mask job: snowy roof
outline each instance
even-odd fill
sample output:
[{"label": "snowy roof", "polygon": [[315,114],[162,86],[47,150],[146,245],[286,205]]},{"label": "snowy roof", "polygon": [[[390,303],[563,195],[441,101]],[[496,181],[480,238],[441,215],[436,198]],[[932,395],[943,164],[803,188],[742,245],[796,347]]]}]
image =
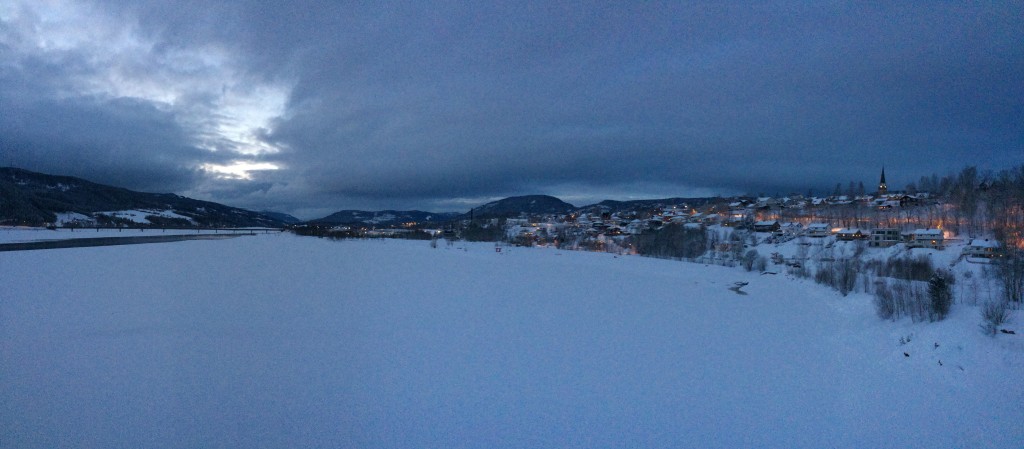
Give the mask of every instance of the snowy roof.
[{"label": "snowy roof", "polygon": [[917,229],[910,233],[916,235],[932,235],[943,236],[942,231],[939,229]]},{"label": "snowy roof", "polygon": [[838,234],[855,234],[859,233],[864,234],[862,233],[864,232],[857,228],[843,228],[838,231]]},{"label": "snowy roof", "polygon": [[807,229],[812,230],[825,230],[829,229],[829,225],[825,223],[812,223],[807,226]]},{"label": "snowy roof", "polygon": [[998,242],[992,239],[974,239],[970,242],[969,246],[987,248],[998,248],[999,246]]}]

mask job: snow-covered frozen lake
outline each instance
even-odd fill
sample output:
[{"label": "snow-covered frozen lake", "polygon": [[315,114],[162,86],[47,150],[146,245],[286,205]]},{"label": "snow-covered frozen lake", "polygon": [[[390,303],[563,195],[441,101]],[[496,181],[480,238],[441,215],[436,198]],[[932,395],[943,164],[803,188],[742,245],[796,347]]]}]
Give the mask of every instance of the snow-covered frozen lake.
[{"label": "snow-covered frozen lake", "polygon": [[[0,447],[352,447],[369,448],[722,447],[900,447],[1021,447],[1024,443],[1024,336],[981,336],[977,308],[955,305],[949,320],[934,324],[878,321],[865,294],[845,297],[811,282],[726,268],[652,259],[541,249],[506,248],[498,254],[490,244],[431,245],[421,241],[334,241],[274,234],[213,241],[0,253]],[[727,289],[738,281],[749,282],[741,295]]]}]

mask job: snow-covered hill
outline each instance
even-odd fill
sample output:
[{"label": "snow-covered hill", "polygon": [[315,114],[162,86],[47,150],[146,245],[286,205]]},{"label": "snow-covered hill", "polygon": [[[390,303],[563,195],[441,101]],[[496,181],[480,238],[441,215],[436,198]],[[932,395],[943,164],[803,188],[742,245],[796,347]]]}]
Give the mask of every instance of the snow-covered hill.
[{"label": "snow-covered hill", "polygon": [[528,195],[522,196],[510,197],[487,203],[472,209],[469,213],[464,214],[460,218],[465,219],[472,218],[501,218],[516,217],[522,214],[530,215],[553,214],[564,214],[569,213],[576,209],[574,206],[555,197],[547,195]]},{"label": "snow-covered hill", "polygon": [[218,241],[5,253],[0,258],[0,435],[9,447],[723,447],[973,447],[1020,447],[1024,439],[1024,344],[1021,335],[982,336],[976,308],[955,306],[948,320],[930,325],[876,319],[867,294],[843,296],[809,281],[730,268],[599,253],[567,252],[549,248],[495,248],[493,244],[431,245],[413,241],[332,241],[274,234]]},{"label": "snow-covered hill", "polygon": [[285,224],[278,218],[255,212],[168,193],[163,194],[139,192],[95,183],[79,178],[38,173],[11,167],[0,167],[0,224],[40,226],[44,224],[119,226],[189,227],[197,225],[205,227],[280,227]]}]

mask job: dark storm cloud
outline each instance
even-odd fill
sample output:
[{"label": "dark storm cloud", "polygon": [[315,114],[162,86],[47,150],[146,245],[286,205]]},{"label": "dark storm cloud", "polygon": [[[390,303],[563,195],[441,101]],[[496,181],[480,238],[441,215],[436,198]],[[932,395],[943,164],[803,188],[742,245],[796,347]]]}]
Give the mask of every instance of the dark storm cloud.
[{"label": "dark storm cloud", "polygon": [[[198,180],[199,174],[187,168],[189,159],[195,161],[204,156],[184,143],[180,131],[147,105],[121,101],[108,103],[93,104],[41,102],[30,105],[6,105],[12,114],[18,114],[16,122],[0,119],[0,143],[6,154],[6,165],[29,166],[44,172],[73,175],[95,180],[117,179],[119,184],[146,191],[162,192],[187,189]],[[61,135],[53,135],[53,129],[62,129]]]},{"label": "dark storm cloud", "polygon": [[[189,139],[186,132],[166,113],[155,109],[150,103],[127,99],[102,100],[88,97],[52,98],[45,96],[62,90],[56,75],[60,68],[37,61],[26,61],[27,68],[20,70],[0,67],[0,100],[4,112],[0,116],[0,146],[3,150],[3,164],[30,168],[44,172],[77,176],[99,181],[116,180],[119,185],[141,190],[161,192],[187,189],[199,180],[199,174],[189,166],[209,156],[186,143]],[[64,59],[63,64],[80,63]]]},{"label": "dark storm cloud", "polygon": [[[332,162],[306,172],[340,194],[395,196],[419,188],[453,195],[518,193],[566,182],[597,186],[642,180],[732,191],[798,191],[831,185],[836,178],[872,181],[882,164],[907,167],[908,181],[921,174],[957,169],[963,164],[1010,165],[1020,144],[1020,84],[1010,81],[1023,75],[1015,11],[973,10],[967,7],[929,10],[802,6],[786,10],[760,10],[746,6],[716,10],[573,11],[518,18],[517,11],[483,12],[477,21],[440,20],[458,30],[457,38],[441,33],[423,45],[390,44],[352,52],[337,47],[316,57],[314,77],[298,82],[295,105],[301,112],[278,127],[274,137]],[[411,40],[421,39],[426,20],[399,34]],[[342,178],[332,168],[348,164]]]},{"label": "dark storm cloud", "polygon": [[[998,170],[1019,163],[1024,144],[1024,30],[1020,3],[899,5],[819,2],[698,4],[517,2],[510,4],[283,2],[127,2],[122,6],[101,5],[91,11],[131,25],[136,39],[148,42],[145,55],[122,64],[141,71],[157,60],[167,80],[186,79],[174,108],[145,108],[145,98],[132,103],[134,123],[112,120],[127,104],[114,101],[88,102],[98,119],[81,138],[100,160],[118,130],[139,128],[136,160],[175,189],[252,208],[272,208],[315,214],[343,208],[433,208],[516,194],[545,193],[596,201],[605,196],[759,193],[819,192],[850,180],[872,184],[883,164],[895,187],[932,172],[946,173],[970,164]],[[252,172],[252,180],[211,179],[201,164],[231,165],[252,142],[222,133],[229,118],[258,106],[273,113],[253,134],[271,148],[245,159],[273,163],[281,169]],[[4,76],[61,80],[93,71],[86,53],[70,66],[32,68]],[[254,101],[266,97],[259,89],[222,98],[217,89],[199,87],[230,77],[234,93],[247,84],[286,94],[280,110]],[[58,94],[51,84],[41,90],[56,111],[81,109],[84,99]],[[40,149],[63,138],[42,131],[22,139]],[[199,76],[172,63],[183,54],[199,61]],[[203,150],[197,141],[214,142],[222,151]],[[235,108],[222,107],[232,97]]]}]

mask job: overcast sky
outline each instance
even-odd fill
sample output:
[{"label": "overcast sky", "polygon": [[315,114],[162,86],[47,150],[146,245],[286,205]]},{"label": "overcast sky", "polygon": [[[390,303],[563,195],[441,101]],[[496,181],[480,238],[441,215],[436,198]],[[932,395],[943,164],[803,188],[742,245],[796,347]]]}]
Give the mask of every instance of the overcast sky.
[{"label": "overcast sky", "polygon": [[170,192],[256,210],[278,210],[309,219],[342,209],[413,209],[461,212],[490,200],[511,195],[551,194],[577,205],[609,199],[828,191],[838,182],[858,181],[872,188],[884,164],[890,186],[898,188],[929,173],[947,174],[969,165],[998,170],[1024,163],[1024,2],[976,2],[719,2],[450,2],[150,1],[112,2],[7,0],[0,2],[0,165],[74,176],[143,191]]}]

